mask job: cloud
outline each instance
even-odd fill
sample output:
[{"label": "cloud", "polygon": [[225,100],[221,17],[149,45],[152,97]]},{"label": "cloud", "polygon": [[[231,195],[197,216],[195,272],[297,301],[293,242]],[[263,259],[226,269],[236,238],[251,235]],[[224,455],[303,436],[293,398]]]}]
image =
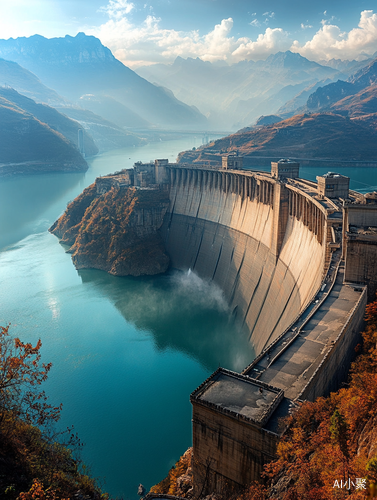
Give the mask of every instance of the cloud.
[{"label": "cloud", "polygon": [[134,8],[134,4],[126,0],[109,0],[108,5],[99,9],[99,11],[105,13],[112,19],[120,19],[124,16],[130,13]]},{"label": "cloud", "polygon": [[301,23],[301,27],[303,30],[306,29],[313,28],[313,26],[308,24]]},{"label": "cloud", "polygon": [[237,47],[237,41],[229,35],[233,25],[233,18],[223,19],[212,31],[201,37],[198,31],[185,32],[162,28],[160,19],[149,15],[142,24],[138,26],[133,25],[124,15],[121,19],[111,19],[98,29],[90,30],[90,34],[94,34],[113,51],[114,55],[127,65],[132,66],[157,62],[172,62],[177,56],[188,57],[199,57],[206,61],[227,60]]},{"label": "cloud", "polygon": [[[110,17],[106,23],[85,32],[96,36],[113,51],[114,55],[128,66],[133,67],[160,62],[172,63],[177,56],[186,57],[199,57],[203,60],[212,62],[222,60],[233,63],[246,59],[259,60],[279,51],[291,50],[313,60],[337,58],[345,59],[356,58],[363,53],[373,54],[377,49],[377,15],[370,10],[362,11],[358,27],[343,33],[339,27],[326,21],[310,40],[303,44],[296,40],[294,41],[286,31],[281,28],[267,28],[255,38],[245,37],[236,38],[230,34],[234,24],[232,18],[224,19],[210,31],[202,36],[197,30],[183,31],[163,28],[161,19],[149,14],[142,23],[137,25],[131,22],[129,13],[135,8],[129,0],[110,0],[107,6],[102,9]],[[254,27],[260,27],[260,22],[254,18],[249,24]],[[265,12],[266,19],[273,19],[274,12]],[[300,26],[303,30],[312,27],[308,22]]]},{"label": "cloud", "polygon": [[296,40],[292,46],[292,51],[298,52],[302,55],[310,59],[319,60],[323,59],[328,60],[332,58],[349,59],[356,59],[363,53],[372,55],[377,49],[377,15],[371,10],[363,10],[361,14],[358,27],[351,30],[347,33],[342,31],[337,25],[329,24],[324,24],[316,33],[311,40],[302,45]]},{"label": "cloud", "polygon": [[250,25],[255,27],[259,27],[261,26],[260,22],[256,19],[255,19],[249,23]]},{"label": "cloud", "polygon": [[256,41],[252,41],[248,39],[238,40],[239,44],[237,48],[233,51],[232,56],[235,60],[253,59],[253,60],[266,58],[271,54],[280,51],[285,51],[289,49],[292,43],[287,32],[280,28],[270,29],[272,28],[267,28],[264,34],[259,34]]}]

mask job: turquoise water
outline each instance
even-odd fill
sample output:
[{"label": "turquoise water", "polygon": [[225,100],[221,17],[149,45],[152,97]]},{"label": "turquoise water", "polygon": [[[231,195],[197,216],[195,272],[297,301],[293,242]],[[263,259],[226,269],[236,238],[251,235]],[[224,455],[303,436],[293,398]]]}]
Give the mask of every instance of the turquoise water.
[{"label": "turquoise water", "polygon": [[55,237],[47,232],[48,228],[64,210],[67,204],[98,176],[130,166],[137,160],[146,161],[159,157],[166,157],[173,161],[179,151],[195,146],[195,137],[188,137],[182,140],[153,144],[143,148],[121,149],[89,160],[90,168],[86,174],[55,174],[0,180],[0,193],[0,325],[11,323],[11,332],[25,341],[35,342],[41,337],[43,360],[54,364],[44,388],[52,403],[64,403],[60,426],[64,428],[73,424],[84,444],[83,458],[111,495],[132,499],[137,499],[137,486],[141,482],[148,488],[165,477],[169,469],[191,444],[191,407],[188,396],[219,365],[238,370],[247,365],[253,358],[253,351],[229,318],[229,312],[220,291],[189,272],[184,273],[172,272],[164,276],[143,278],[118,278],[96,270],[76,271],[69,256]]}]

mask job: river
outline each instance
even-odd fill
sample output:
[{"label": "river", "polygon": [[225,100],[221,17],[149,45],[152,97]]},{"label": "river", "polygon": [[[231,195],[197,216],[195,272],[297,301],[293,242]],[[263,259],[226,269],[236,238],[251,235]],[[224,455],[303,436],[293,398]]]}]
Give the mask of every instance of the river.
[{"label": "river", "polygon": [[141,482],[148,488],[165,477],[170,468],[191,444],[191,407],[188,395],[220,365],[239,370],[251,361],[254,351],[241,336],[229,317],[229,312],[220,290],[199,279],[194,273],[171,272],[166,275],[139,279],[114,277],[97,270],[76,271],[71,261],[56,237],[47,232],[48,227],[63,213],[68,202],[73,199],[98,176],[132,166],[134,162],[163,158],[174,161],[179,151],[199,145],[201,137],[189,136],[180,140],[154,143],[142,148],[121,149],[103,154],[88,160],[90,167],[86,174],[53,174],[0,179],[0,325],[11,323],[11,333],[25,341],[35,342],[41,337],[43,360],[54,364],[44,388],[53,404],[63,403],[61,429],[73,424],[84,444],[83,459],[111,495],[130,499],[137,499],[137,486]]},{"label": "river", "polygon": [[[54,364],[44,388],[52,404],[64,403],[60,425],[62,429],[73,424],[84,444],[83,459],[111,495],[131,499],[137,499],[137,486],[141,482],[148,488],[165,477],[169,469],[191,444],[191,408],[188,395],[220,365],[229,369],[240,370],[253,360],[253,350],[232,321],[221,291],[200,279],[193,273],[172,271],[163,276],[140,278],[118,278],[96,270],[76,271],[69,256],[55,237],[47,232],[48,227],[64,212],[66,205],[99,176],[131,166],[134,162],[165,158],[174,161],[178,152],[200,145],[200,138],[191,135],[175,141],[158,142],[139,148],[128,148],[108,152],[88,160],[90,167],[85,174],[50,174],[0,179],[0,325],[11,323],[11,333],[25,341],[35,342],[41,337],[43,360]],[[374,169],[339,169],[353,177],[351,188],[365,192],[377,187],[377,175]],[[324,165],[324,169],[301,168],[302,176],[310,179],[329,170]]]}]

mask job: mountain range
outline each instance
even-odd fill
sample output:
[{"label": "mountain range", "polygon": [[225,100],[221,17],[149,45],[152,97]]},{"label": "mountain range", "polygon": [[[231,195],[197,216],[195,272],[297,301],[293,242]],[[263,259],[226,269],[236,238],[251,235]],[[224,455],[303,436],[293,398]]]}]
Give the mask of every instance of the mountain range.
[{"label": "mountain range", "polygon": [[[82,130],[87,155],[95,154],[99,148],[103,150],[143,144],[147,136],[165,128],[174,130],[191,129],[204,131],[211,125],[216,128],[244,127],[238,132],[214,145],[181,155],[189,161],[208,158],[213,147],[226,151],[238,150],[245,154],[328,158],[336,156],[340,158],[371,159],[373,155],[377,117],[377,59],[366,61],[329,61],[328,65],[319,64],[289,51],[271,55],[264,61],[244,61],[230,66],[224,62],[211,64],[198,58],[178,59],[171,65],[159,64],[138,69],[139,73],[158,83],[154,85],[122,64],[97,38],[80,33],[74,37],[47,39],[38,35],[28,38],[0,40],[0,85],[1,110],[0,123],[3,144],[0,150],[0,163],[27,161],[26,149],[30,152],[30,161],[36,161],[36,151],[40,152],[40,160],[52,159],[52,151],[42,145],[50,133],[54,134],[52,142],[58,144],[58,137],[65,145],[56,146],[60,155],[64,149],[70,159],[77,155],[78,130]],[[36,134],[41,126],[41,144]],[[42,103],[54,104],[55,109]],[[207,114],[208,120],[197,108]]]},{"label": "mountain range", "polygon": [[[81,98],[89,94],[94,101],[110,98],[119,103],[124,113],[128,112],[133,120],[137,117],[142,124],[149,122],[160,128],[190,128],[199,129],[208,127],[207,120],[197,109],[181,102],[170,93],[150,83],[115,58],[109,49],[103,46],[97,38],[80,33],[74,37],[55,38],[49,39],[37,35],[27,38],[23,37],[15,39],[0,40],[0,57],[15,62],[35,74],[44,84],[69,100],[79,103]],[[136,126],[131,120],[128,126]],[[112,120],[109,116],[103,117]]]},{"label": "mountain range", "polygon": [[177,57],[173,64],[157,64],[136,69],[138,74],[157,84],[170,88],[178,98],[198,107],[208,118],[213,123],[219,124],[227,129],[250,125],[260,116],[275,113],[282,105],[305,89],[319,82],[323,84],[349,76],[337,69],[310,61],[298,54],[288,51],[279,53],[270,56],[264,61],[244,61],[231,65],[205,62],[198,58],[194,59]]}]

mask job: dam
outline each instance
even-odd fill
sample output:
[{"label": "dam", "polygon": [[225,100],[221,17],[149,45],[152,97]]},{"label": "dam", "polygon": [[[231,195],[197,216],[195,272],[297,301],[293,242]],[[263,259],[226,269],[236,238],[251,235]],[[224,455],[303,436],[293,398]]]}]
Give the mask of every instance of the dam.
[{"label": "dam", "polygon": [[227,156],[218,167],[190,164],[171,164],[166,160],[156,160],[154,164],[135,164],[135,171],[96,180],[102,190],[117,182],[140,189],[162,189],[168,192],[170,205],[151,215],[147,209],[137,215],[139,223],[143,227],[159,219],[159,231],[173,268],[194,271],[201,277],[217,284],[222,290],[234,316],[240,322],[254,347],[257,356],[240,374],[220,367],[191,394],[193,410],[193,470],[196,493],[223,491],[225,487],[242,487],[259,478],[264,465],[274,458],[278,441],[284,430],[280,422],[304,401],[327,395],[345,380],[361,330],[367,297],[375,284],[375,272],[367,262],[357,262],[356,249],[360,248],[375,266],[377,254],[377,205],[371,196],[369,202],[361,195],[348,189],[349,178],[330,173],[318,178],[318,183],[299,179],[298,164],[285,160],[273,164],[271,173],[245,170],[235,156]]}]

